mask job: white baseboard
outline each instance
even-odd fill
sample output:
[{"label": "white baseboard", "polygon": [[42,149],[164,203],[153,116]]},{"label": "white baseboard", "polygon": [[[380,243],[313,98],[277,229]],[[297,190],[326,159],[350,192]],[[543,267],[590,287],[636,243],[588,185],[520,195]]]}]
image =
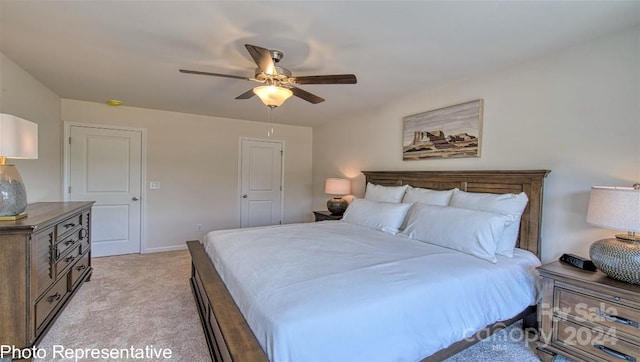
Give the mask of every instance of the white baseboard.
[{"label": "white baseboard", "polygon": [[173,251],[186,250],[187,248],[186,243],[185,245],[181,245],[162,247],[148,248],[140,252],[143,254],[151,253],[164,252]]}]

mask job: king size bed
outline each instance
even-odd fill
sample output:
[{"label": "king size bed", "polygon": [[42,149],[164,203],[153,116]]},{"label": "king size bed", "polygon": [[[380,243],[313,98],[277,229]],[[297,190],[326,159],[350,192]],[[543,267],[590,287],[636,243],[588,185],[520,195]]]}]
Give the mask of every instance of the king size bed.
[{"label": "king size bed", "polygon": [[397,171],[365,172],[367,188],[364,198],[354,200],[342,220],[209,232],[203,242],[187,241],[192,258],[192,289],[212,359],[216,361],[419,361],[441,361],[504,327],[523,318],[526,324],[535,323],[536,281],[533,271],[540,263],[540,228],[543,182],[548,170],[502,171]]}]

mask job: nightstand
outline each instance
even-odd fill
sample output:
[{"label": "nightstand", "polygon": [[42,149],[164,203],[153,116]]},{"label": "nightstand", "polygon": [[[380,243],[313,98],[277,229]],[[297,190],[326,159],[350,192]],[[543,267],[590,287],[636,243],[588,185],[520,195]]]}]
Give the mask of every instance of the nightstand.
[{"label": "nightstand", "polygon": [[612,279],[599,271],[594,272],[584,271],[557,261],[538,267],[542,280],[542,300],[538,307],[538,314],[540,322],[540,340],[538,344],[538,356],[544,361],[552,361],[555,355],[559,354],[576,361],[640,361],[640,285],[630,284]]},{"label": "nightstand", "polygon": [[315,220],[316,222],[320,221],[331,220],[340,220],[342,217],[342,215],[334,215],[330,213],[332,212],[326,211],[313,211],[313,212],[315,216]]}]

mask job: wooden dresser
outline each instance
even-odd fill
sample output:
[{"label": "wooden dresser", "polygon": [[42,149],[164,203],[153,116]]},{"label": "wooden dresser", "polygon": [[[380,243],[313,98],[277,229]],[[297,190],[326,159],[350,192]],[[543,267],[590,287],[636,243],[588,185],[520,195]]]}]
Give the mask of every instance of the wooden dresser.
[{"label": "wooden dresser", "polygon": [[540,340],[538,348],[538,355],[544,361],[551,361],[557,353],[576,361],[640,361],[640,285],[634,285],[612,279],[601,272],[584,271],[557,261],[542,266],[538,269],[543,279],[542,300],[538,308],[540,324]]},{"label": "wooden dresser", "polygon": [[90,228],[92,202],[44,202],[27,205],[28,217],[15,221],[0,221],[0,344],[24,348],[30,347],[39,341],[84,281],[89,279],[92,272]]}]

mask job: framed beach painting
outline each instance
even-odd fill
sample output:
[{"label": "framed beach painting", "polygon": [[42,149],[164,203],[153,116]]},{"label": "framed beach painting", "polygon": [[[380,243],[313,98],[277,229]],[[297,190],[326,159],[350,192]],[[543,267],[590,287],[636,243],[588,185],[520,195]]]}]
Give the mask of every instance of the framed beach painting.
[{"label": "framed beach painting", "polygon": [[403,160],[437,159],[444,158],[480,157],[483,107],[483,100],[479,99],[463,103],[404,117],[403,122]]}]

